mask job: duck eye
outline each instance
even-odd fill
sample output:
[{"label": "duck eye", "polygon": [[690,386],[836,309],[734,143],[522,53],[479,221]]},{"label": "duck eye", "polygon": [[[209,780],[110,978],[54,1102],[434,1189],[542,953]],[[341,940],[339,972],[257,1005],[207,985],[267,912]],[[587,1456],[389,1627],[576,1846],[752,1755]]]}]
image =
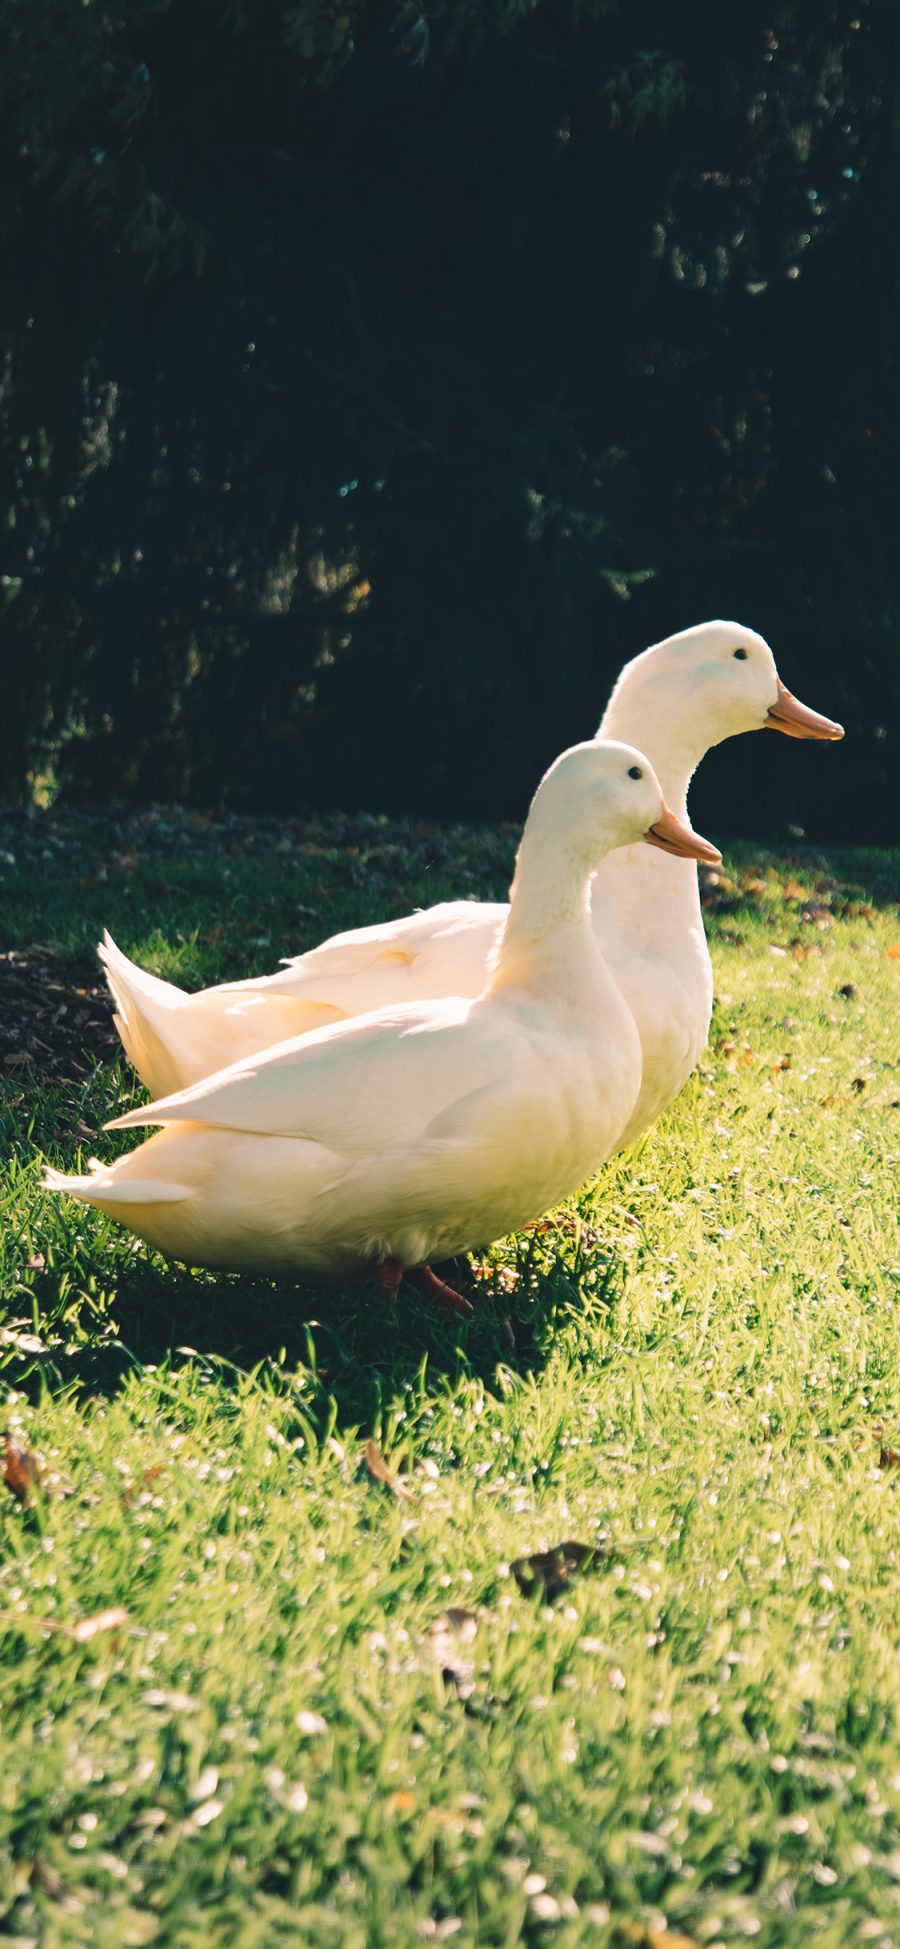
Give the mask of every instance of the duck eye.
[{"label": "duck eye", "polygon": [[747,653],[746,649],[742,647],[738,647],[733,652],[733,657],[737,660],[747,660]]},{"label": "duck eye", "polygon": [[628,775],[631,779],[640,780],[643,776],[642,770],[639,766],[635,765],[629,768]]}]

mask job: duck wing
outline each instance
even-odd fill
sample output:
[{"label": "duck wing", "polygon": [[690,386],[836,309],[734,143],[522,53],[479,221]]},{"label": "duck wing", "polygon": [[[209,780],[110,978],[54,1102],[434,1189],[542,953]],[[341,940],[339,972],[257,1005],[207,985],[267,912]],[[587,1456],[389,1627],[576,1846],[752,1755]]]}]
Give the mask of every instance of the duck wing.
[{"label": "duck wing", "polygon": [[466,1099],[481,1098],[515,1076],[522,1056],[521,1039],[508,1015],[458,997],[435,1005],[407,1004],[309,1033],[223,1069],[188,1088],[125,1113],[108,1127],[123,1128],[188,1121],[235,1131],[305,1138],[344,1154],[358,1156],[424,1140],[432,1132],[458,1128],[455,1110]]},{"label": "duck wing", "polygon": [[311,994],[350,1008],[357,985],[364,996],[368,985],[372,996],[369,1009],[394,1000],[415,999],[423,994],[476,993],[483,986],[487,956],[495,934],[503,925],[508,909],[503,905],[454,900],[391,922],[354,929],[334,936],[302,956],[290,959],[261,985],[267,990],[297,995]]}]

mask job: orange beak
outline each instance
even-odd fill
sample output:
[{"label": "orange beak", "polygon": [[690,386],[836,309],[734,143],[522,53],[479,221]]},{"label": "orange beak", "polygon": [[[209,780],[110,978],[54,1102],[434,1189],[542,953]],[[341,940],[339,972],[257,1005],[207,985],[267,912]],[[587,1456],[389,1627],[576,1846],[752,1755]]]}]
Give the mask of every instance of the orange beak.
[{"label": "orange beak", "polygon": [[843,738],[844,731],[841,725],[819,714],[803,704],[777,678],[777,701],[769,710],[765,723],[767,727],[773,728],[796,739],[837,741]]},{"label": "orange beak", "polygon": [[721,853],[706,839],[698,835],[685,823],[676,817],[663,801],[663,810],[659,819],[644,834],[645,841],[675,856],[700,861],[709,864],[718,864],[721,860]]}]

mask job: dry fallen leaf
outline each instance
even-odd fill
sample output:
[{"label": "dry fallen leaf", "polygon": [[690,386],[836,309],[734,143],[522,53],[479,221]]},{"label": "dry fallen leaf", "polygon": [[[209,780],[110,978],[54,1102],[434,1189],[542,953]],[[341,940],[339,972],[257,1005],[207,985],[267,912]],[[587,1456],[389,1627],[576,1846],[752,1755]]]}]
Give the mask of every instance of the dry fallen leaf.
[{"label": "dry fallen leaf", "polygon": [[154,1464],[143,1470],[140,1480],[140,1485],[133,1480],[126,1481],[121,1489],[122,1500],[129,1506],[141,1490],[145,1490],[165,1474],[165,1464]]},{"label": "dry fallen leaf", "polygon": [[14,1436],[7,1435],[6,1440],[3,1478],[7,1486],[22,1504],[34,1501],[38,1494],[66,1498],[74,1493],[72,1485],[62,1480],[54,1469],[45,1467],[27,1447]]},{"label": "dry fallen leaf", "polygon": [[368,1439],[363,1450],[363,1458],[370,1474],[389,1488],[394,1495],[403,1500],[414,1500],[412,1492],[401,1483],[388,1467],[380,1450],[374,1440]]},{"label": "dry fallen leaf", "polygon": [[879,1469],[900,1468],[900,1450],[884,1445],[880,1449],[878,1464]]},{"label": "dry fallen leaf", "polygon": [[33,1500],[40,1488],[40,1472],[35,1456],[13,1436],[7,1435],[6,1440],[4,1470],[4,1482],[20,1503],[27,1504]]},{"label": "dry fallen leaf", "polygon": [[528,1596],[540,1590],[547,1599],[557,1596],[566,1588],[573,1572],[593,1567],[601,1561],[602,1551],[596,1547],[576,1541],[568,1540],[544,1552],[537,1552],[516,1559],[510,1563],[510,1571],[522,1591]]}]

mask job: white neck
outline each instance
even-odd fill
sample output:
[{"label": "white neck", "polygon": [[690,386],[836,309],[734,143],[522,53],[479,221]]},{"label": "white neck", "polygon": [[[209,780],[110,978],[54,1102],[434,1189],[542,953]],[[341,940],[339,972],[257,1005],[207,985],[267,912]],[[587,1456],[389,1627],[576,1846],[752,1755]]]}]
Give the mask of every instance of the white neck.
[{"label": "white neck", "polygon": [[598,738],[616,739],[635,746],[646,755],[652,765],[670,809],[679,817],[685,818],[688,788],[693,774],[705,753],[706,745],[698,742],[695,730],[675,726],[662,705],[645,689],[630,693],[627,687],[611,697],[597,733]]},{"label": "white neck", "polygon": [[[674,859],[642,842],[608,854],[594,878],[592,895],[595,926],[601,943],[607,941],[613,965],[621,949],[671,955],[688,946],[691,931],[702,927],[697,870],[693,861]],[[596,734],[636,745],[652,763],[669,808],[681,819],[687,818],[687,796],[691,777],[706,750],[689,731],[680,732],[646,690],[630,695],[627,688],[612,697]]]},{"label": "white neck", "polygon": [[507,918],[487,987],[490,993],[508,998],[539,999],[571,1008],[584,1006],[596,1013],[599,989],[613,988],[591,920],[591,875],[586,863],[555,845],[549,848],[541,831],[526,828],[519,850]]}]

